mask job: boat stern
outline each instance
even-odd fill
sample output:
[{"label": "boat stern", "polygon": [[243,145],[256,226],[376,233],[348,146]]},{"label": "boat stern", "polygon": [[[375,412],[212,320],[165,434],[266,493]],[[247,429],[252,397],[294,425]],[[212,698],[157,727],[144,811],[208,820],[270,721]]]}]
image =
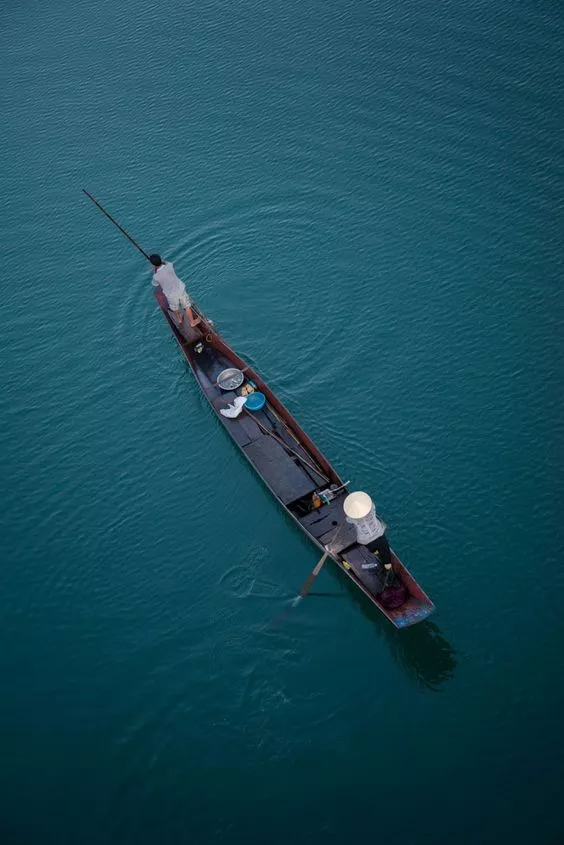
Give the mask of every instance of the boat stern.
[{"label": "boat stern", "polygon": [[406,603],[396,610],[388,613],[390,619],[397,628],[406,628],[423,621],[429,617],[434,611],[435,607],[432,602],[412,597],[410,597]]}]

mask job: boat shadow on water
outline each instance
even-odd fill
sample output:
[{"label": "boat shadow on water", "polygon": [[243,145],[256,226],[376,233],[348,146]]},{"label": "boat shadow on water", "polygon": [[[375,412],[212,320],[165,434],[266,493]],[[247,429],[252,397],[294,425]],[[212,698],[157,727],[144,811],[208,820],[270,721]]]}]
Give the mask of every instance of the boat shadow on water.
[{"label": "boat shadow on water", "polygon": [[437,624],[427,619],[417,625],[401,630],[396,629],[384,618],[374,612],[374,607],[339,570],[331,567],[330,572],[345,588],[350,597],[373,626],[379,636],[384,637],[394,658],[406,673],[418,683],[432,691],[438,692],[443,684],[453,678],[458,661],[457,652],[448,641]]}]

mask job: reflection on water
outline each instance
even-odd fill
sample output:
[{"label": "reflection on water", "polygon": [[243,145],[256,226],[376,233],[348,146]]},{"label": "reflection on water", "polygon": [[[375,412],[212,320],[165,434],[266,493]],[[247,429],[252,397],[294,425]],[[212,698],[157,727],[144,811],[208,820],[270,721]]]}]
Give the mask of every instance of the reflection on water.
[{"label": "reflection on water", "polygon": [[[347,592],[364,615],[371,623],[378,634],[387,640],[392,654],[402,668],[420,684],[430,690],[438,691],[442,685],[453,677],[458,662],[456,650],[451,646],[436,623],[428,620],[400,630],[395,628],[372,603],[337,566],[329,565],[323,570],[346,588]],[[289,603],[267,626],[270,631],[280,629],[292,611],[293,605]],[[342,593],[312,590],[308,596],[308,600],[316,596],[319,601],[325,601],[329,598],[343,598]],[[302,535],[304,548],[310,549],[310,541]],[[286,520],[293,525],[293,520],[285,513]]]},{"label": "reflection on water", "polygon": [[441,685],[452,678],[457,664],[457,652],[450,644],[436,624],[429,620],[401,630],[396,629],[352,582],[339,570],[332,568],[331,573],[345,583],[348,592],[363,614],[372,623],[378,634],[386,638],[392,654],[403,669],[421,684],[431,690],[438,691]]},{"label": "reflection on water", "polygon": [[405,668],[422,684],[428,688],[437,691],[441,685],[453,677],[457,663],[456,652],[434,622],[428,620],[420,624],[400,631],[388,626],[392,629],[387,636],[392,652],[397,658],[399,663]]}]

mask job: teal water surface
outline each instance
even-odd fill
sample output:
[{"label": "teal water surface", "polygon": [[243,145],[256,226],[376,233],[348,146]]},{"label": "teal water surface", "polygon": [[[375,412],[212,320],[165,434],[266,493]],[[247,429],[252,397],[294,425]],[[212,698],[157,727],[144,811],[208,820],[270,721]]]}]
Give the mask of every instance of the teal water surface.
[{"label": "teal water surface", "polygon": [[[564,200],[562,10],[560,3],[412,2],[153,0],[5,4],[1,30],[0,208],[3,234],[2,367],[0,454],[2,473],[0,617],[2,621],[0,842],[4,845],[115,845],[155,843],[343,843],[354,839],[400,845],[561,842],[562,646],[563,262]],[[228,341],[255,365],[342,475],[372,494],[389,526],[391,543],[438,605],[433,623],[399,633],[327,566],[310,597],[278,626],[271,624],[303,584],[318,555],[284,516],[210,414],[152,298],[148,266],[79,191],[91,190],[148,250],[166,254]]]}]

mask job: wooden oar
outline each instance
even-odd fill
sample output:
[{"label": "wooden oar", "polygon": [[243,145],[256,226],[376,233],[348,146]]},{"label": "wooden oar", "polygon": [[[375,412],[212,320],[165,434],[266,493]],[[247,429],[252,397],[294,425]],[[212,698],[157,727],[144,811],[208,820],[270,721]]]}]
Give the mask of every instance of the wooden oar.
[{"label": "wooden oar", "polygon": [[331,549],[335,549],[335,553],[338,553],[337,545],[337,541],[341,536],[344,529],[348,527],[348,523],[344,521],[339,526],[332,540],[326,548],[322,557],[317,563],[308,579],[300,592],[293,601],[291,606],[294,607],[300,602],[302,598],[306,596],[312,584],[324,565],[326,559],[331,553]]},{"label": "wooden oar", "polygon": [[[275,626],[279,625],[288,615],[291,611],[308,593],[312,585],[322,568],[326,560],[332,553],[331,549],[337,549],[337,541],[340,537],[343,530],[349,524],[343,521],[336,532],[331,543],[326,547],[323,555],[316,565],[301,591],[299,593],[285,609],[284,611],[277,616],[272,624]],[[336,550],[335,554],[339,553]]]},{"label": "wooden oar", "polygon": [[139,251],[149,262],[151,258],[128,233],[101,205],[90,193],[83,188],[82,191],[125,236]]},{"label": "wooden oar", "polygon": [[299,593],[294,599],[291,606],[296,606],[308,593],[312,585],[322,568],[326,560],[330,553],[327,549],[314,568],[308,579]]},{"label": "wooden oar", "polygon": [[300,592],[274,619],[270,624],[269,627],[277,628],[284,622],[293,609],[308,593],[312,584],[321,570],[330,553],[327,549],[314,568],[306,583]]}]

